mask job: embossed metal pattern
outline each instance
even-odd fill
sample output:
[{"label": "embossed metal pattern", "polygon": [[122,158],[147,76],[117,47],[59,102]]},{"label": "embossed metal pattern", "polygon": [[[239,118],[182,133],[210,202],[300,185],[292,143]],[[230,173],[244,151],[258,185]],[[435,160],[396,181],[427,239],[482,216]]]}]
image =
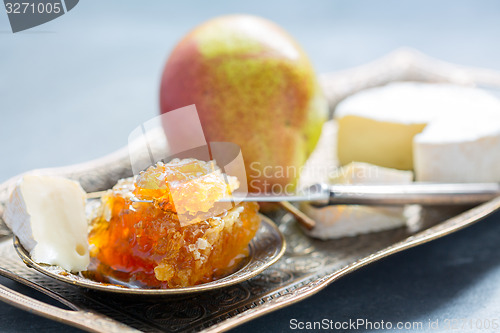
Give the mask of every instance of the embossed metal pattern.
[{"label": "embossed metal pattern", "polygon": [[74,274],[70,274],[60,267],[41,264],[34,262],[16,237],[14,237],[14,248],[22,260],[30,267],[50,277],[74,286],[107,292],[135,295],[179,295],[200,292],[222,288],[245,281],[257,275],[275,263],[285,253],[286,245],[285,239],[275,224],[265,216],[261,216],[262,220],[259,228],[255,236],[249,244],[249,257],[242,263],[242,267],[232,274],[218,280],[203,284],[184,288],[165,289],[128,288],[117,285],[100,283],[87,278],[81,275]]},{"label": "embossed metal pattern", "polygon": [[[499,198],[440,223],[447,216],[455,216],[458,208],[448,210],[438,209],[425,209],[419,222],[412,228],[404,228],[330,241],[321,241],[312,239],[306,236],[289,215],[275,216],[281,223],[280,228],[284,233],[287,243],[287,251],[277,263],[260,274],[245,282],[219,289],[195,294],[160,297],[156,296],[120,295],[109,297],[109,293],[72,286],[44,275],[26,266],[21,259],[17,256],[10,238],[0,242],[1,265],[17,276],[24,278],[57,294],[70,302],[83,311],[92,311],[137,329],[153,332],[160,331],[178,332],[203,330],[214,331],[226,330],[273,310],[280,308],[301,300],[319,291],[333,281],[361,267],[393,253],[418,245],[453,232],[477,221],[500,208]],[[83,314],[78,327],[92,327]]]}]

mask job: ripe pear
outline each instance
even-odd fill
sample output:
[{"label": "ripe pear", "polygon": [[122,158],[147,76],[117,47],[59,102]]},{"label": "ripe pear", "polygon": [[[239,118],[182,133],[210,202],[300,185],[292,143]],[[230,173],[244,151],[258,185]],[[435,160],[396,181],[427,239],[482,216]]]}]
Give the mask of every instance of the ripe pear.
[{"label": "ripe pear", "polygon": [[240,146],[245,163],[249,192],[276,192],[293,191],[302,167],[319,139],[322,126],[328,115],[328,106],[319,86],[313,69],[305,53],[289,34],[275,24],[262,18],[245,15],[232,15],[213,19],[199,26],[182,39],[172,52],[164,68],[160,91],[160,105],[162,114],[188,105],[196,105],[207,142],[231,142]]}]

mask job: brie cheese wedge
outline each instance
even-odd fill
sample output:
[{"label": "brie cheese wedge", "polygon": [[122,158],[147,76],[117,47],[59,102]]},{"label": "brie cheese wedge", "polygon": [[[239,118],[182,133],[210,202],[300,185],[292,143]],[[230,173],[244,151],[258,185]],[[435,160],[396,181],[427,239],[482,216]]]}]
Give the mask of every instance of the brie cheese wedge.
[{"label": "brie cheese wedge", "polygon": [[26,175],[19,182],[13,192],[7,205],[4,217],[6,223],[18,238],[25,249],[30,252],[30,256],[35,262],[59,266],[68,271],[76,272],[86,270],[89,263],[89,249],[87,237],[88,227],[85,210],[86,193],[77,182],[64,178],[30,175]]},{"label": "brie cheese wedge", "polygon": [[[411,82],[405,82],[366,90],[347,98],[336,107],[335,116],[338,122],[338,156],[340,164],[344,165],[353,161],[366,162],[385,167],[406,170],[416,169],[416,181],[428,180],[439,181],[480,181],[491,177],[471,177],[469,167],[463,169],[452,176],[441,178],[447,174],[443,170],[452,164],[456,165],[467,159],[471,168],[478,165],[491,164],[486,174],[490,175],[495,167],[487,157],[500,154],[497,145],[488,141],[500,131],[500,100],[483,90],[446,84],[430,84]],[[446,160],[441,171],[430,177],[435,165]],[[446,152],[446,156],[442,156],[438,162],[434,158],[442,152]],[[484,124],[492,117],[497,119],[492,124]],[[477,149],[477,153],[468,153],[472,149]],[[469,147],[470,142],[477,142]],[[464,150],[463,156],[458,155]]]}]

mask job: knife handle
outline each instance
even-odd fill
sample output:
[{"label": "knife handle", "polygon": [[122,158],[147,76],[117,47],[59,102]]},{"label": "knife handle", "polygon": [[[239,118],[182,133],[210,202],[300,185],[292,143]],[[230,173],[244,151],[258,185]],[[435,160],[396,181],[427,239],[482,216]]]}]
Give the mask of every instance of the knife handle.
[{"label": "knife handle", "polygon": [[316,201],[313,204],[317,206],[345,204],[346,205],[399,205],[416,204],[433,206],[438,205],[470,205],[483,203],[500,196],[500,183],[415,183],[406,185],[315,185],[328,194],[328,200]]}]

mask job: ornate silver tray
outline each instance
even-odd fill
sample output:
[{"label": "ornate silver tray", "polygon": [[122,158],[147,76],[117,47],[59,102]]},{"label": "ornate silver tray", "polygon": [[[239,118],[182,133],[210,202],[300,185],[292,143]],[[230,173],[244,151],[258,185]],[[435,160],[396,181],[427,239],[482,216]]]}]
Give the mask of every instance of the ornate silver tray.
[{"label": "ornate silver tray", "polygon": [[[466,207],[424,208],[418,220],[409,227],[354,237],[328,241],[321,241],[308,238],[288,214],[279,211],[270,216],[284,234],[287,242],[287,250],[280,260],[260,274],[244,282],[220,289],[190,295],[170,296],[114,295],[84,288],[74,287],[43,275],[25,265],[15,252],[9,230],[0,227],[0,232],[6,236],[0,239],[0,260],[1,274],[51,295],[74,310],[64,310],[33,300],[0,285],[0,299],[20,308],[91,331],[114,332],[123,332],[136,329],[149,332],[166,331],[176,332],[193,331],[224,331],[269,312],[286,306],[311,296],[339,278],[363,266],[395,253],[441,237],[477,222],[500,208],[500,197],[470,210]],[[500,86],[500,73],[484,70],[461,67],[431,59],[414,51],[402,50],[365,66],[322,76],[322,83],[328,97],[332,111],[340,100],[353,93],[366,88],[400,80],[410,80],[491,86]],[[90,192],[110,188],[118,179],[130,175],[127,151],[123,150],[99,160],[70,167],[36,171],[41,173],[63,175],[80,181],[83,187]],[[308,164],[322,163],[334,166],[333,153],[330,140],[335,124],[329,122],[321,142]],[[12,179],[0,186],[0,216],[6,200],[16,180]],[[303,182],[313,181],[307,175],[307,168]]]}]

